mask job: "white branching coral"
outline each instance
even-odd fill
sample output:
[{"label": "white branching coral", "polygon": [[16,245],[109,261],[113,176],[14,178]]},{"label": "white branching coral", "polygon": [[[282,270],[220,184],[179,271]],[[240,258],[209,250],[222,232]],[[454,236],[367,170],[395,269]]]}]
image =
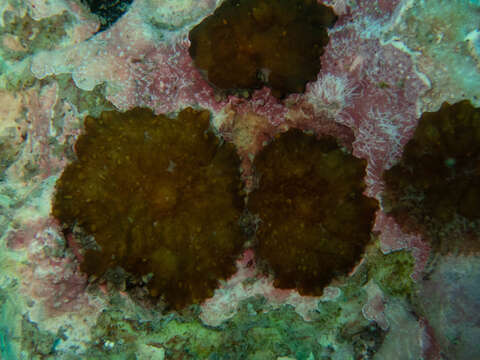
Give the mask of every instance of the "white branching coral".
[{"label": "white branching coral", "polygon": [[351,83],[347,77],[342,77],[329,74],[325,74],[315,82],[309,85],[306,95],[306,99],[313,107],[315,113],[326,113],[333,117],[337,117],[356,95],[356,88]]}]

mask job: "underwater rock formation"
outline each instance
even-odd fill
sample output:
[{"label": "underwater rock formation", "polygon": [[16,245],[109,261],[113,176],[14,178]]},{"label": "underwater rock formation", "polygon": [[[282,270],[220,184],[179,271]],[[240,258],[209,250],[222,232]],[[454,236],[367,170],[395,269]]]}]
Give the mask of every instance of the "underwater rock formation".
[{"label": "underwater rock formation", "polygon": [[480,2],[476,0],[453,0],[446,2],[439,2],[435,0],[426,0],[404,5],[404,11],[400,12],[398,20],[388,31],[388,38],[402,38],[405,45],[411,52],[421,52],[423,56],[416,61],[419,72],[428,74],[428,80],[432,86],[422,101],[425,105],[427,111],[435,111],[445,100],[451,104],[469,98],[474,106],[480,106],[480,89],[477,85],[480,81],[480,66],[478,38],[479,30],[478,18],[480,9]]},{"label": "underwater rock formation", "polygon": [[[51,214],[50,205],[55,183],[68,162],[75,161],[72,146],[82,130],[86,114],[97,118],[103,110],[127,111],[136,107],[149,107],[156,114],[172,114],[188,106],[208,109],[212,114],[212,124],[227,141],[234,143],[242,159],[242,177],[251,175],[250,163],[273,136],[291,127],[339,137],[356,158],[367,159],[365,195],[380,199],[384,186],[381,173],[397,163],[418,122],[419,112],[436,110],[444,100],[453,103],[466,98],[479,107],[477,47],[479,1],[318,0],[321,4],[332,7],[339,18],[328,32],[329,39],[321,59],[321,68],[314,81],[308,82],[304,94],[292,94],[280,102],[266,85],[250,94],[215,90],[195,67],[189,52],[188,32],[225,2],[221,0],[134,0],[127,12],[105,31],[97,33],[100,23],[78,0],[5,0],[0,8],[2,45],[0,51],[0,87],[16,97],[1,95],[7,116],[0,120],[1,163],[0,198],[0,265],[0,358],[47,357],[58,359],[156,359],[169,358],[334,359],[366,358],[393,359],[400,357],[436,360],[442,357],[476,359],[475,296],[478,268],[475,256],[451,257],[435,256],[434,270],[427,261],[431,249],[418,233],[407,233],[382,211],[378,211],[374,230],[378,243],[369,247],[354,271],[326,287],[321,297],[300,295],[293,289],[272,288],[273,279],[260,271],[264,265],[250,250],[236,262],[237,272],[215,290],[214,296],[193,309],[176,312],[164,311],[162,300],[155,307],[143,298],[149,286],[136,286],[128,277],[124,293],[118,267],[91,284],[78,268],[80,235],[77,227],[65,237]],[[423,310],[414,304],[420,296]],[[19,112],[9,110],[18,102]]]},{"label": "underwater rock formation", "polygon": [[96,240],[85,252],[81,270],[90,275],[102,276],[107,270],[120,267],[138,278],[154,275],[148,283],[149,293],[155,297],[162,295],[170,305],[178,309],[211,296],[218,280],[230,276],[235,270],[235,260],[244,242],[239,223],[244,204],[239,173],[239,160],[232,144],[223,143],[209,130],[209,113],[188,108],[180,112],[177,119],[169,119],[164,116],[154,116],[150,110],[135,109],[125,113],[105,112],[97,119],[87,116],[85,123],[85,133],[78,138],[75,148],[78,159],[66,167],[57,182],[52,214],[70,229],[77,225]]},{"label": "underwater rock formation", "polygon": [[256,248],[258,258],[266,262],[275,275],[274,285],[281,288],[295,288],[303,295],[321,295],[324,287],[337,275],[348,273],[360,259],[369,240],[378,201],[363,195],[366,161],[353,157],[338,146],[334,138],[326,137],[318,139],[299,130],[289,130],[270,143],[255,159],[254,166],[259,177],[258,188],[249,195],[248,204],[249,210],[260,217]]},{"label": "underwater rock formation", "polygon": [[282,97],[291,93],[299,93],[304,91],[307,82],[315,80],[320,69],[320,57],[328,41],[328,35],[326,29],[335,23],[336,17],[332,9],[320,4],[314,0],[261,0],[248,0],[244,1],[226,0],[213,14],[191,30],[189,36],[191,44],[189,51],[196,65],[212,85],[220,89],[232,91],[260,89],[264,85],[271,88],[273,96]]}]

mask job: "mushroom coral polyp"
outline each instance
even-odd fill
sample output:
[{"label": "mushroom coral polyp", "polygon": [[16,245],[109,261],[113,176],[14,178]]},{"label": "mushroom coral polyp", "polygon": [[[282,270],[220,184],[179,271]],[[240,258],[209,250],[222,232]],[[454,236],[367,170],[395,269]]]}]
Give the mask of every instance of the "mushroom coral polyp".
[{"label": "mushroom coral polyp", "polygon": [[326,137],[318,139],[299,130],[290,130],[271,142],[254,160],[254,165],[259,177],[258,188],[249,195],[248,202],[250,211],[257,214],[261,220],[257,232],[256,254],[273,273],[275,286],[282,288],[297,288],[301,295],[321,295],[324,287],[329,284],[334,277],[348,273],[360,259],[369,240],[376,210],[378,206],[377,200],[363,196],[366,161],[354,157],[338,146],[334,138]]},{"label": "mushroom coral polyp", "polygon": [[434,249],[443,253],[453,251],[478,251],[480,247],[478,240],[480,233],[480,109],[473,107],[469,101],[465,100],[454,104],[444,103],[438,111],[423,113],[412,139],[407,143],[400,162],[384,173],[386,188],[382,199],[385,210],[391,215],[408,231],[421,232],[431,240]]},{"label": "mushroom coral polyp", "polygon": [[327,28],[335,24],[336,16],[332,9],[320,4],[315,0],[226,0],[216,11],[191,30],[189,37],[191,42],[190,53],[196,66],[213,85],[220,89],[229,91],[258,89],[265,85],[271,88],[274,96],[279,97],[304,91],[306,83],[315,79],[320,69],[320,57],[328,41]]},{"label": "mushroom coral polyp", "polygon": [[[221,142],[209,129],[209,112],[187,108],[174,119],[155,115],[148,109],[135,109],[125,113],[105,112],[97,119],[88,116],[85,121],[85,132],[79,137],[75,147],[77,159],[67,166],[57,182],[52,213],[67,229],[78,227],[96,240],[93,246],[85,246],[81,271],[97,277],[105,276],[110,269],[123,268],[137,280],[148,274],[154,275],[146,286],[153,297],[162,297],[174,308],[179,309],[193,303],[198,303],[211,296],[220,279],[225,279],[234,273],[236,259],[242,249],[246,236],[241,227],[245,204],[243,188],[239,173],[239,159],[233,145]],[[264,148],[253,161],[260,183],[248,197],[247,207],[260,218],[255,244],[256,256],[273,271],[276,287],[295,288],[303,295],[321,295],[324,287],[336,276],[348,273],[360,259],[369,240],[377,201],[363,195],[366,161],[354,157],[338,146],[334,138],[326,137],[318,139],[299,130],[291,130],[279,136]]]},{"label": "mushroom coral polyp", "polygon": [[152,296],[164,296],[167,302],[176,309],[211,296],[218,280],[229,276],[235,272],[235,260],[243,246],[243,236],[239,223],[244,206],[244,201],[239,173],[239,160],[233,145],[221,142],[209,129],[209,113],[188,108],[179,113],[178,118],[170,119],[164,116],[156,116],[148,109],[135,109],[125,113],[105,112],[98,119],[86,117],[85,130],[76,143],[77,160],[67,166],[57,182],[52,214],[67,227],[78,226],[94,238],[99,247],[86,250],[80,269],[87,274],[101,276],[110,268],[120,267],[139,277],[149,274],[154,274],[147,286]]}]

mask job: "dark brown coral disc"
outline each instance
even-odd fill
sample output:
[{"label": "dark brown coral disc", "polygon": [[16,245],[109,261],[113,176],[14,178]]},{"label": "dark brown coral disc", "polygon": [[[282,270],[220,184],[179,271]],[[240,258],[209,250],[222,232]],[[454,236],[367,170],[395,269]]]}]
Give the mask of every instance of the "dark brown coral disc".
[{"label": "dark brown coral disc", "polygon": [[364,181],[366,161],[350,155],[338,146],[334,138],[326,137],[318,139],[299,130],[289,130],[270,143],[255,159],[254,165],[259,177],[259,187],[249,195],[248,204],[249,209],[260,217],[256,248],[258,258],[266,263],[273,273],[275,280],[275,285],[281,288],[297,288],[301,295],[321,295],[324,287],[336,276],[348,273],[360,259],[370,238],[376,210],[378,206],[377,201],[364,195],[365,186]]},{"label": "dark brown coral disc", "polygon": [[315,0],[226,0],[214,13],[191,30],[189,37],[191,42],[190,53],[196,66],[215,87],[229,91],[258,89],[265,85],[271,88],[274,96],[283,97],[291,93],[302,93],[307,82],[315,80],[320,68],[320,58],[328,41],[327,28],[335,24],[336,16],[332,9],[320,4]]},{"label": "dark brown coral disc", "polygon": [[480,235],[480,108],[475,108],[467,99],[454,104],[444,103],[438,111],[423,113],[413,136],[405,147],[401,160],[390,169],[385,172],[383,176],[386,186],[382,201],[386,212],[391,215],[408,231],[421,233],[431,240],[434,249],[443,253],[480,251],[480,244],[478,240]]},{"label": "dark brown coral disc", "polygon": [[233,145],[221,142],[209,129],[209,113],[188,108],[179,113],[178,118],[170,119],[165,116],[156,116],[148,109],[135,109],[125,113],[105,112],[97,119],[88,116],[85,122],[85,133],[80,136],[75,146],[78,159],[66,167],[56,184],[56,192],[53,204],[53,215],[68,227],[78,225],[88,234],[93,236],[100,249],[86,251],[81,270],[90,275],[102,276],[108,269],[120,267],[140,278],[153,273],[153,277],[147,285],[152,296],[164,296],[169,304],[178,309],[211,296],[219,279],[225,279],[235,271],[235,260],[242,248],[244,239],[239,223],[244,205],[239,169],[239,159]]}]

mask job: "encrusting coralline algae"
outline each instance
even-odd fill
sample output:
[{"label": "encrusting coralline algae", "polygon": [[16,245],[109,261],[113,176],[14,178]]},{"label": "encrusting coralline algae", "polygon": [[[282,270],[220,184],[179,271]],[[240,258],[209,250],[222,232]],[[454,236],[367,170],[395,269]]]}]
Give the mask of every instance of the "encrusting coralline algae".
[{"label": "encrusting coralline algae", "polygon": [[[384,173],[402,161],[403,148],[414,135],[421,113],[438,111],[444,101],[454,104],[465,99],[478,108],[478,1],[449,1],[319,0],[320,5],[332,8],[338,18],[326,31],[328,38],[318,62],[319,68],[300,90],[276,93],[275,89],[259,85],[245,91],[223,91],[213,86],[191,58],[189,32],[227,2],[217,0],[135,0],[115,22],[104,22],[79,0],[5,0],[0,6],[0,339],[0,358],[103,359],[195,358],[202,359],[232,358],[264,359],[437,358],[471,359],[480,357],[476,337],[478,318],[475,312],[475,279],[479,274],[476,251],[462,251],[462,236],[441,251],[421,233],[412,231],[385,213],[384,205],[375,213],[370,242],[349,274],[336,274],[320,295],[302,296],[293,288],[277,288],[273,271],[255,254],[256,232],[261,230],[262,213],[247,212],[248,200],[243,204],[240,219],[244,240],[239,256],[231,261],[232,269],[212,288],[213,296],[173,312],[164,301],[151,301],[143,287],[155,278],[151,273],[136,279],[119,266],[88,278],[81,263],[86,246],[96,246],[78,223],[66,229],[51,215],[56,182],[78,158],[74,143],[85,135],[85,119],[101,118],[102,111],[126,112],[137,107],[152,109],[153,115],[173,119],[185,108],[208,112],[212,134],[237,152],[241,187],[248,199],[262,184],[254,162],[264,150],[290,132],[302,130],[313,138],[334,137],[342,151],[366,164],[363,196],[382,201],[385,191]],[[268,85],[268,68],[254,72]],[[282,0],[277,3],[288,6],[293,0]]]}]

